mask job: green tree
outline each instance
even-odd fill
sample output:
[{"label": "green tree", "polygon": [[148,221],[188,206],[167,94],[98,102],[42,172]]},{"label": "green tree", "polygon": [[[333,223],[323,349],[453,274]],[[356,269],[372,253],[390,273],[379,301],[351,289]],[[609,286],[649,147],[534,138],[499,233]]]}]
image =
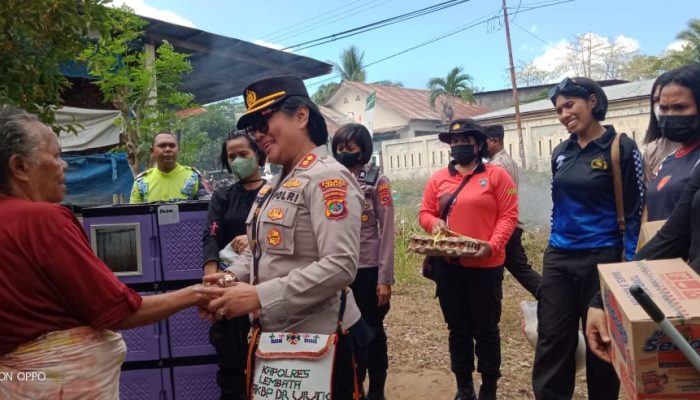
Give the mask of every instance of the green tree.
[{"label": "green tree", "polygon": [[443,97],[442,110],[443,122],[448,122],[452,120],[453,114],[452,104],[454,96],[472,104],[475,100],[472,83],[473,79],[469,74],[464,72],[462,67],[454,67],[445,78],[435,77],[429,80],[427,87],[430,91],[429,104],[434,110],[438,98]]},{"label": "green tree", "polygon": [[683,47],[688,47],[690,48],[689,52],[693,55],[688,61],[688,63],[693,62],[700,63],[700,19],[693,19],[688,22],[688,29],[681,32],[677,35],[677,39],[685,41],[686,45]]},{"label": "green tree", "polygon": [[335,64],[336,69],[341,75],[342,81],[349,80],[347,81],[365,82],[366,78],[366,72],[363,65],[364,53],[360,51],[357,47],[353,45],[343,51],[340,56],[340,64]]},{"label": "green tree", "polygon": [[324,105],[336,91],[341,84],[334,82],[324,84],[320,85],[316,92],[312,95],[312,99],[316,104],[320,105]]},{"label": "green tree", "polygon": [[107,0],[1,0],[0,5],[0,74],[2,78],[0,85],[0,103],[15,105],[38,115],[44,123],[54,123],[54,110],[62,104],[60,93],[70,85],[69,81],[62,75],[59,66],[76,58],[84,47],[86,39],[90,31],[101,32],[103,19],[106,14],[106,8],[102,6]]},{"label": "green tree", "polygon": [[633,81],[637,80],[654,79],[665,70],[664,63],[661,58],[651,55],[644,55],[640,54],[632,57],[630,61],[621,67],[621,78],[627,80]]},{"label": "green tree", "polygon": [[81,59],[88,63],[90,74],[98,78],[95,82],[103,94],[106,101],[110,102],[119,110],[122,129],[122,142],[126,148],[128,161],[133,174],[137,175],[148,159],[148,150],[152,136],[159,131],[177,129],[176,110],[193,106],[193,95],[177,90],[182,81],[182,75],[190,71],[191,67],[186,55],[175,52],[172,46],[168,42],[164,42],[150,54],[148,46],[143,44],[145,20],[133,14],[131,9],[124,7],[119,9],[110,9],[107,23],[108,33],[88,45],[81,55]]},{"label": "green tree", "polygon": [[179,130],[180,142],[180,160],[182,164],[194,166],[201,170],[220,170],[219,158],[221,145],[230,132],[235,129],[235,114],[241,113],[246,109],[242,103],[233,101],[226,101],[204,106],[206,112],[186,119]]}]

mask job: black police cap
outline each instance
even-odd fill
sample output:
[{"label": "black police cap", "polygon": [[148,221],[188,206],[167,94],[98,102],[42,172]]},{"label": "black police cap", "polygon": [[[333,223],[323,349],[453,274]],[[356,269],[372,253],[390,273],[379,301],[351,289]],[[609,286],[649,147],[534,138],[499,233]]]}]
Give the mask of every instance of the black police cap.
[{"label": "black police cap", "polygon": [[243,129],[250,124],[251,118],[262,111],[269,109],[280,103],[289,96],[300,96],[309,98],[308,92],[301,78],[297,76],[276,76],[261,79],[250,84],[244,90],[243,95],[247,111],[237,122],[237,129]]},{"label": "black police cap", "polygon": [[484,142],[487,137],[482,126],[478,124],[475,120],[468,118],[463,119],[458,119],[451,122],[448,132],[443,132],[439,133],[438,137],[440,141],[450,144],[450,139],[457,134],[466,134],[474,136],[478,140]]}]

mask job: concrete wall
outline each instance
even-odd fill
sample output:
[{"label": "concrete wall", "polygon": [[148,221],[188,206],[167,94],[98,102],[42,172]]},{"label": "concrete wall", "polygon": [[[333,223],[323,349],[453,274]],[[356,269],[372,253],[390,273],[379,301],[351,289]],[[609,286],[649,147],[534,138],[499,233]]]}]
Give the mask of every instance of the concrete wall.
[{"label": "concrete wall", "polygon": [[[528,169],[546,172],[550,170],[550,162],[552,150],[570,135],[559,122],[552,110],[524,116],[522,120],[523,138]],[[609,106],[607,117],[602,123],[606,125],[613,125],[618,132],[623,132],[636,141],[638,145],[642,150],[642,141],[648,125],[649,111],[649,104],[647,99],[641,99],[614,103]],[[521,165],[518,147],[518,141],[514,115],[501,118],[481,121],[486,125],[503,123],[505,132],[504,146],[514,160]]]},{"label": "concrete wall", "polygon": [[446,166],[450,159],[449,146],[439,141],[436,135],[432,135],[405,139],[399,139],[384,141],[382,143],[383,169],[384,174],[391,179],[408,179],[422,177],[428,177],[435,171]]},{"label": "concrete wall", "polygon": [[[449,146],[439,141],[436,135],[381,141],[384,173],[391,179],[407,179],[417,177],[426,177],[436,170],[446,166],[450,159]],[[552,109],[524,116],[522,120],[523,138],[528,169],[543,172],[549,172],[551,168],[551,154],[553,149],[570,135],[559,122]],[[610,105],[604,125],[613,124],[618,132],[623,132],[636,141],[642,151],[642,141],[649,119],[649,105],[648,98],[618,102]],[[503,124],[505,131],[504,147],[516,162],[521,165],[518,148],[518,141],[514,116],[498,118],[482,121],[485,125]]]},{"label": "concrete wall", "polygon": [[[512,107],[513,105],[513,99],[512,92],[509,88],[508,90],[477,93],[474,94],[477,105],[481,105],[489,108],[493,110],[497,110]],[[518,88],[518,95],[521,102],[527,102],[539,96],[542,91],[548,89],[541,87],[534,87],[532,88]]]}]

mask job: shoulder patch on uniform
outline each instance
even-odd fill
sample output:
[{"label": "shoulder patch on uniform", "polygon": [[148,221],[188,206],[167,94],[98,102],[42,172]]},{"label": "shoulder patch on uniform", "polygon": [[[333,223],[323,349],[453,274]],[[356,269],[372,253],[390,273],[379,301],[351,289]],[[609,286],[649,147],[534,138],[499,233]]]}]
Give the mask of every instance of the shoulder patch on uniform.
[{"label": "shoulder patch on uniform", "polygon": [[515,187],[511,188],[510,187],[507,191],[507,195],[516,195],[518,193],[518,189]]},{"label": "shoulder patch on uniform", "polygon": [[335,189],[338,190],[347,190],[348,184],[346,180],[338,178],[328,179],[323,181],[319,183],[320,188],[324,191]]},{"label": "shoulder patch on uniform", "polygon": [[298,165],[298,168],[307,169],[317,160],[317,156],[313,153],[310,153],[303,157],[303,158]]},{"label": "shoulder patch on uniform", "polygon": [[392,196],[390,187],[388,183],[384,182],[379,184],[377,188],[378,198],[379,196],[379,201],[381,206],[388,206],[392,204]]},{"label": "shoulder patch on uniform", "polygon": [[345,218],[348,214],[346,198],[347,194],[345,190],[332,188],[323,192],[325,208],[325,215],[328,219],[335,220],[339,220]]}]

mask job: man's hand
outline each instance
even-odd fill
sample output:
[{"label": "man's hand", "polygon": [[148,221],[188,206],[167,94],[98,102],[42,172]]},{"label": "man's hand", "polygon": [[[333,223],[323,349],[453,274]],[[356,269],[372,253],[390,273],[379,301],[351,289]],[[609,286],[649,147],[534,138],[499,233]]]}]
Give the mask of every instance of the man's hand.
[{"label": "man's hand", "polygon": [[376,294],[377,292],[378,302],[377,306],[381,307],[389,303],[391,296],[391,285],[387,284],[378,284],[377,287]]},{"label": "man's hand", "polygon": [[231,241],[231,245],[233,249],[236,253],[240,254],[245,251],[249,244],[247,235],[240,235],[236,237]]},{"label": "man's hand", "polygon": [[592,352],[601,359],[607,362],[611,362],[611,341],[607,326],[607,318],[603,309],[593,307],[589,307],[587,315],[587,320],[585,330],[588,344]]},{"label": "man's hand", "polygon": [[434,221],[431,227],[431,234],[435,235],[436,234],[447,231],[447,226],[445,221],[441,219],[436,219],[438,220]]}]

